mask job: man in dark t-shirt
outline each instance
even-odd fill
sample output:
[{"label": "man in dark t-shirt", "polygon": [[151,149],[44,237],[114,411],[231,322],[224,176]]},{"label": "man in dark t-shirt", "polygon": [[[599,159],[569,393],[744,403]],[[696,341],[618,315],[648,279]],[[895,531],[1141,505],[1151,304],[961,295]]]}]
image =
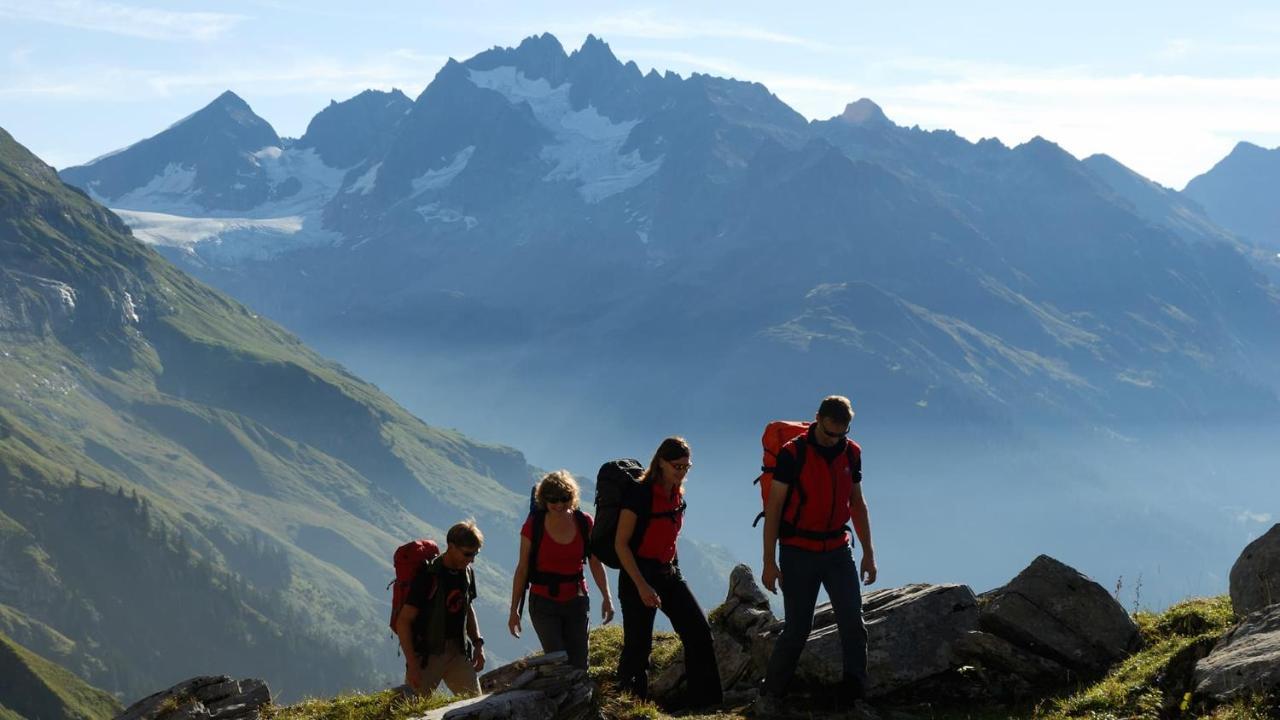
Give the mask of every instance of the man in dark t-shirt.
[{"label": "man in dark t-shirt", "polygon": [[405,684],[421,695],[431,695],[442,680],[454,694],[480,694],[477,672],[484,667],[484,639],[480,634],[473,604],[477,592],[471,566],[483,542],[483,536],[471,520],[454,525],[448,533],[446,551],[417,572],[397,620],[397,633],[406,661]]}]

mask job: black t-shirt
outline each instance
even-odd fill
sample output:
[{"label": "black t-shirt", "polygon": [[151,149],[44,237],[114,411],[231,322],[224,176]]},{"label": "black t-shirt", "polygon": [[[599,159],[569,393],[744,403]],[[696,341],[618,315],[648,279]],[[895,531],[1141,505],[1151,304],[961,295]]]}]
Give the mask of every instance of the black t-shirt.
[{"label": "black t-shirt", "polygon": [[415,637],[423,639],[434,609],[433,601],[439,597],[443,602],[443,638],[460,640],[464,637],[467,612],[471,601],[476,597],[474,578],[467,570],[453,570],[446,567],[440,558],[432,562],[437,566],[432,573],[425,569],[419,572],[412,582],[405,604],[414,606],[418,611],[413,628]]}]

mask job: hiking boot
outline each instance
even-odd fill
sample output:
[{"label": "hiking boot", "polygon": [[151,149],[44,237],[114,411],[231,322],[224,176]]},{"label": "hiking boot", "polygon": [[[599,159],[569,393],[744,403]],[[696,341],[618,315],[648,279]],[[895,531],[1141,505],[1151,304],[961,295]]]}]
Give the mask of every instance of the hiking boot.
[{"label": "hiking boot", "polygon": [[753,704],[751,709],[753,717],[760,718],[770,718],[783,716],[787,714],[786,704],[784,698],[770,694],[765,692],[761,692]]}]

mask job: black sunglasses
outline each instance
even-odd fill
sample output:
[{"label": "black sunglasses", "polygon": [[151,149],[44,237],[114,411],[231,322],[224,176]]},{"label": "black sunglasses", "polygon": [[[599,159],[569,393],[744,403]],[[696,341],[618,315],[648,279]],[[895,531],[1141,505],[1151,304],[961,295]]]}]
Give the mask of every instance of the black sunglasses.
[{"label": "black sunglasses", "polygon": [[572,499],[567,495],[548,494],[543,497],[544,503],[549,505],[552,504],[568,502]]}]

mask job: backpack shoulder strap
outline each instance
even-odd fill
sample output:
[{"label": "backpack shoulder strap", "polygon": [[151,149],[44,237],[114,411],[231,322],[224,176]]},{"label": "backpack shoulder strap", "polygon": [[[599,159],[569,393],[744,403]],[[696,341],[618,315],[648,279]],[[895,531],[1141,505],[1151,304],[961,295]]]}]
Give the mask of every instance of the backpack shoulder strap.
[{"label": "backpack shoulder strap", "polygon": [[537,570],[537,562],[539,550],[545,531],[546,510],[536,510],[530,514],[531,526],[531,542],[529,563],[530,571],[530,575]]},{"label": "backpack shoulder strap", "polygon": [[583,543],[583,559],[584,561],[590,556],[590,531],[585,513],[579,509],[574,509],[574,518],[577,524],[578,531]]}]

